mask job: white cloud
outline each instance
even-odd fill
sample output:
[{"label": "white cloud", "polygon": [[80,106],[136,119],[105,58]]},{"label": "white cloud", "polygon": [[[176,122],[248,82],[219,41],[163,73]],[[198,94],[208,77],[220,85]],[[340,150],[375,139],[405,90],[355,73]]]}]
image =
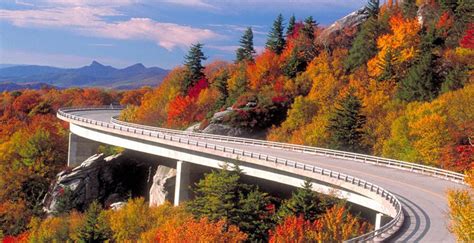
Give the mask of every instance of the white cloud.
[{"label": "white cloud", "polygon": [[87,27],[103,25],[105,22],[100,18],[106,16],[115,16],[119,15],[115,10],[107,8],[76,7],[67,8],[62,7],[58,8],[41,9],[27,10],[10,10],[0,9],[0,19],[6,20],[17,26],[24,27]]},{"label": "white cloud", "polygon": [[[170,23],[158,22],[148,18],[132,18],[128,20],[120,21],[108,22],[103,18],[111,16],[120,16],[121,14],[113,8],[104,6],[77,6],[67,7],[61,7],[25,10],[12,10],[0,9],[0,20],[10,21],[14,26],[25,27],[62,28],[79,33],[83,35],[94,36],[117,39],[127,39],[148,40],[156,42],[161,47],[171,50],[176,47],[186,47],[193,43],[200,42],[214,38],[221,38],[218,34],[208,29],[204,29]],[[74,2],[86,2],[86,0],[71,1]],[[53,0],[56,1],[64,1],[62,0]]]},{"label": "white cloud", "polygon": [[182,47],[205,40],[219,37],[219,35],[208,29],[201,29],[170,23],[163,23],[154,21],[148,18],[132,18],[130,20],[106,25],[96,29],[90,30],[96,32],[97,35],[121,39],[146,39],[156,41],[158,45],[170,50],[178,46]]},{"label": "white cloud", "polygon": [[30,3],[25,1],[15,0],[15,4],[23,6],[27,6],[29,7],[36,6],[32,3]]}]

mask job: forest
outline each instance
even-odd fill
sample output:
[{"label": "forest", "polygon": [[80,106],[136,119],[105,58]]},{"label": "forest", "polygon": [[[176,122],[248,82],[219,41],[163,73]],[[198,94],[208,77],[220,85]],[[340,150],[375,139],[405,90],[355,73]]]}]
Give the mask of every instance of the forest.
[{"label": "forest", "polygon": [[[241,37],[234,62],[216,61],[205,63],[204,45],[200,43],[191,46],[183,65],[173,69],[159,86],[126,91],[120,91],[86,88],[26,90],[0,93],[0,238],[5,242],[37,242],[66,241],[89,242],[113,241],[182,242],[186,240],[206,242],[239,242],[260,240],[272,242],[303,242],[342,241],[373,229],[373,225],[350,211],[350,206],[343,201],[312,192],[309,181],[296,190],[290,198],[278,198],[263,191],[256,186],[242,182],[240,168],[224,168],[208,173],[192,189],[197,197],[182,206],[174,207],[170,203],[150,208],[142,198],[131,198],[121,210],[112,210],[93,202],[86,211],[80,212],[66,206],[63,212],[47,217],[42,209],[42,201],[57,173],[66,169],[68,126],[55,117],[56,110],[66,106],[95,106],[120,104],[126,107],[120,117],[125,120],[155,126],[182,129],[195,125],[198,131],[216,123],[241,129],[262,139],[363,153],[433,166],[467,174],[466,183],[474,187],[474,149],[474,2],[465,0],[389,1],[379,7],[378,1],[370,0],[365,9],[366,19],[360,24],[330,33],[312,17],[278,16],[273,23],[265,48],[260,54],[254,50],[252,28],[248,28]],[[469,190],[452,190],[446,195],[451,210],[446,220],[459,241],[473,241],[474,198]],[[213,118],[216,112],[225,112],[220,119]]]}]

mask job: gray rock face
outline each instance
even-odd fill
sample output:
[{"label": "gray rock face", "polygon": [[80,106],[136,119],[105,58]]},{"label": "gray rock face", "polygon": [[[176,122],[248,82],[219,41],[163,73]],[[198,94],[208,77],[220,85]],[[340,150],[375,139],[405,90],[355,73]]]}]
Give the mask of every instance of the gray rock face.
[{"label": "gray rock face", "polygon": [[[231,113],[236,111],[230,107],[225,110],[220,112],[216,112],[211,119],[208,125],[204,129],[200,130],[196,129],[198,127],[193,126],[185,130],[192,131],[205,133],[218,135],[231,136],[239,137],[258,138],[264,137],[264,132],[261,133],[249,131],[243,128],[235,127],[222,123],[225,116],[229,115]],[[251,103],[247,104],[247,107],[255,106],[255,103]]]},{"label": "gray rock face", "polygon": [[201,131],[204,133],[212,134],[229,136],[240,137],[247,137],[252,135],[244,129],[236,127],[232,127],[228,125],[216,123],[211,123],[204,129]]},{"label": "gray rock face", "polygon": [[334,36],[339,32],[346,28],[351,28],[356,27],[360,25],[369,17],[369,13],[366,7],[364,7],[336,21],[331,25],[322,31],[320,35],[317,37],[317,41],[325,45],[329,38],[330,38]]},{"label": "gray rock face", "polygon": [[58,203],[64,195],[66,190],[70,191],[70,200],[76,209],[82,211],[86,209],[90,203],[96,200],[106,207],[118,202],[123,202],[132,197],[143,197],[147,200],[149,197],[148,193],[152,183],[152,178],[157,167],[156,158],[141,158],[135,154],[130,155],[125,153],[107,157],[102,154],[92,156],[85,161],[79,166],[69,171],[64,171],[58,174],[56,181],[51,187],[43,202],[44,210],[48,213],[55,213],[58,209]]},{"label": "gray rock face", "polygon": [[150,189],[149,196],[150,194],[149,205],[152,206],[157,206],[162,204],[166,201],[172,201],[174,196],[174,190],[176,178],[176,169],[165,166],[159,165],[153,178],[153,183]]}]

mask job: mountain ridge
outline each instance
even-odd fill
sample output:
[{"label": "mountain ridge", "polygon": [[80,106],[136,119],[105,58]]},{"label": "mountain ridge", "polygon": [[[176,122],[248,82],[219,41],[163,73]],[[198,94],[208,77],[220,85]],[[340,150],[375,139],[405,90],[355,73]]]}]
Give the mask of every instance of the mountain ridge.
[{"label": "mountain ridge", "polygon": [[144,85],[149,85],[154,86],[159,84],[168,73],[169,70],[157,67],[146,67],[141,63],[137,63],[124,68],[117,68],[102,64],[94,60],[88,65],[77,68],[62,68],[49,66],[35,65],[19,65],[0,68],[0,84],[11,83],[21,85],[42,83],[62,88],[75,87],[98,87],[122,89],[129,89],[138,88]]}]

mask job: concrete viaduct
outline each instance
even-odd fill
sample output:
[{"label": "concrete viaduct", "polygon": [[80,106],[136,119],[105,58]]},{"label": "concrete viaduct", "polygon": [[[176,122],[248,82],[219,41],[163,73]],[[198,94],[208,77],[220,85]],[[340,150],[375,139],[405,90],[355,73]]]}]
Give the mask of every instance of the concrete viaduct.
[{"label": "concrete viaduct", "polygon": [[115,118],[121,111],[117,108],[104,107],[100,108],[63,108],[58,111],[57,116],[70,124],[69,154],[68,165],[74,167],[96,152],[100,143],[118,146],[128,149],[169,158],[176,160],[177,174],[174,204],[187,199],[187,189],[189,185],[189,176],[195,164],[218,169],[225,162],[237,162],[245,174],[249,176],[297,187],[301,185],[306,178],[312,178],[314,191],[333,195],[377,212],[375,222],[376,229],[368,234],[349,240],[349,242],[366,241],[437,242],[454,242],[455,238],[448,230],[446,191],[451,188],[465,188],[463,175],[448,171],[421,165],[400,161],[365,155],[298,145],[189,132],[146,126],[119,121]]}]

